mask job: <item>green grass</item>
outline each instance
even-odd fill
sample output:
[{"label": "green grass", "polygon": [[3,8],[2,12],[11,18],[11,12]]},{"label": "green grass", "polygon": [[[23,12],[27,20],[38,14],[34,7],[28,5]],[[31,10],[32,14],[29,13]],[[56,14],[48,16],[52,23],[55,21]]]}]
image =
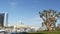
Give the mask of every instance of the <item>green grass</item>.
[{"label": "green grass", "polygon": [[50,31],[52,32],[48,31],[43,31],[39,32],[29,33],[30,34],[60,34],[60,31]]}]

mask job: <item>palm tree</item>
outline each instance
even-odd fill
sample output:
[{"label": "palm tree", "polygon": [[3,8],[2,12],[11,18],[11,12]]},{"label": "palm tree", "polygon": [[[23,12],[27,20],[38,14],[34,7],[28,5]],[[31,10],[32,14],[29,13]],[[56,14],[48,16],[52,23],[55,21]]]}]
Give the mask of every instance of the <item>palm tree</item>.
[{"label": "palm tree", "polygon": [[[60,18],[60,12],[55,11],[55,10],[50,9],[48,10],[44,10],[41,12],[39,12],[40,18],[42,18],[44,22],[43,22],[46,26],[49,31],[51,30],[51,27],[54,31],[56,26],[55,25],[58,18]],[[53,25],[53,29],[52,27]]]}]

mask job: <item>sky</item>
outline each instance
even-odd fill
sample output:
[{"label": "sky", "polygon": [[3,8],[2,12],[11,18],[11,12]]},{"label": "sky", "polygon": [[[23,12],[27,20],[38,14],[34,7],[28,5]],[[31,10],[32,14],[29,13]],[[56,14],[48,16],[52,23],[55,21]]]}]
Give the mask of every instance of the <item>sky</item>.
[{"label": "sky", "polygon": [[[8,24],[15,25],[21,24],[20,23],[21,20],[23,24],[24,22],[24,25],[32,26],[36,26],[40,27],[42,22],[44,21],[39,17],[39,16],[38,12],[41,11],[45,10],[45,9],[49,10],[47,9],[52,9],[57,11],[58,13],[60,10],[60,0],[0,0],[0,12],[8,12]],[[60,21],[58,19],[57,25]]]}]

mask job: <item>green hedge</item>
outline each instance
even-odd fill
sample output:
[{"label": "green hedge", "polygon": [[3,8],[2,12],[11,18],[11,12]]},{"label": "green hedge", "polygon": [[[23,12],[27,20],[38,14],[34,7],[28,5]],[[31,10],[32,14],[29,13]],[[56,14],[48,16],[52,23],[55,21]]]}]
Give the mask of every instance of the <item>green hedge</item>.
[{"label": "green hedge", "polygon": [[60,31],[44,31],[40,32],[30,33],[27,34],[60,34]]}]

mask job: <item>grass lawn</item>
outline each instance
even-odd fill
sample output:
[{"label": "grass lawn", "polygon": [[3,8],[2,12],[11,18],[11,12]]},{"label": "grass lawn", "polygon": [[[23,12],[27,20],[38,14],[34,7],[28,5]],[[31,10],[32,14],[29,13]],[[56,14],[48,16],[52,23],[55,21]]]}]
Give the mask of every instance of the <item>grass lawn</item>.
[{"label": "grass lawn", "polygon": [[60,34],[60,31],[56,31],[52,32],[51,30],[51,32],[47,31],[43,31],[39,32],[29,33],[30,34]]}]

